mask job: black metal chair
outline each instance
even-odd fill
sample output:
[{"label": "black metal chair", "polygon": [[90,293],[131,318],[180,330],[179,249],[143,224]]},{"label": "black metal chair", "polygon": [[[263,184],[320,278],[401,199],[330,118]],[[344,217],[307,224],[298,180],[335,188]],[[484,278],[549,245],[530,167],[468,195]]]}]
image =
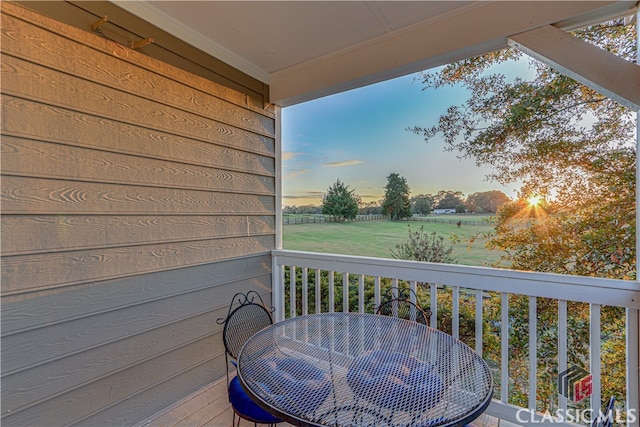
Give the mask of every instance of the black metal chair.
[{"label": "black metal chair", "polygon": [[242,387],[236,374],[230,381],[230,361],[235,368],[238,355],[245,342],[256,333],[274,323],[271,314],[273,310],[267,309],[260,295],[254,291],[250,291],[245,294],[237,292],[232,299],[227,317],[217,319],[217,324],[224,324],[223,335],[227,373],[228,395],[234,412],[233,419],[233,426],[238,415],[238,427],[242,418],[254,423],[254,425],[265,424],[272,426],[283,421],[269,413],[256,404],[246,393]]},{"label": "black metal chair", "polygon": [[592,427],[612,427],[614,419],[616,415],[614,411],[615,409],[615,397],[611,396],[606,407],[604,412],[598,414],[594,413],[593,418]]},{"label": "black metal chair", "polygon": [[[414,321],[429,326],[429,322],[432,312],[421,308],[417,301],[417,296],[413,290],[409,288],[404,288],[400,289],[396,287],[391,287],[386,293],[376,310],[376,314],[391,316]],[[412,295],[414,299],[415,303],[412,300]]]}]

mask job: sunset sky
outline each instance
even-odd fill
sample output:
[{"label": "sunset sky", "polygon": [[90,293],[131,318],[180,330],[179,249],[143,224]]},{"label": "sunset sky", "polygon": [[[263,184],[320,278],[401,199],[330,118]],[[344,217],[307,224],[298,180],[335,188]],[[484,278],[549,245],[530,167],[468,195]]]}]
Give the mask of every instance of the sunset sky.
[{"label": "sunset sky", "polygon": [[[511,197],[516,195],[517,185],[506,187],[485,180],[486,170],[477,167],[472,159],[459,160],[457,152],[445,152],[443,142],[435,139],[427,144],[422,137],[405,130],[416,125],[427,126],[435,123],[448,106],[462,103],[467,95],[462,88],[450,88],[424,91],[422,84],[414,74],[396,79],[286,108],[282,112],[283,178],[283,206],[322,205],[322,195],[339,179],[343,182],[366,202],[382,200],[388,175],[395,172],[406,178],[413,195],[424,193],[434,194],[441,190],[461,191],[466,195],[479,191],[499,190]],[[527,75],[527,61],[502,65],[500,70],[509,75]]]}]

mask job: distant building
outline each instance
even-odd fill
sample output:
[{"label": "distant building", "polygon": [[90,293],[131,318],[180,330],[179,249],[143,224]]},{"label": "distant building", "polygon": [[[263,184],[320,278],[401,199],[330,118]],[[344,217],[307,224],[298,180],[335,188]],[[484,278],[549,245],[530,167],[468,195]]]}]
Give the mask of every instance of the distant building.
[{"label": "distant building", "polygon": [[433,212],[435,214],[452,214],[456,212],[457,211],[453,208],[449,209],[434,209]]}]

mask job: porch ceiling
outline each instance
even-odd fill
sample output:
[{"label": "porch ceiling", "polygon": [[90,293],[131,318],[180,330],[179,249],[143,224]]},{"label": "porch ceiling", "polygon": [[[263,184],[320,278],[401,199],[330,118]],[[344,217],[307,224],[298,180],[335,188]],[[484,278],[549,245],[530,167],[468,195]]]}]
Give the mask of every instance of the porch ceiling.
[{"label": "porch ceiling", "polygon": [[565,29],[628,13],[637,5],[636,1],[352,1],[139,1],[115,1],[119,6],[269,85],[272,104],[286,106],[445,64],[449,62],[507,47],[507,37],[550,24]]}]

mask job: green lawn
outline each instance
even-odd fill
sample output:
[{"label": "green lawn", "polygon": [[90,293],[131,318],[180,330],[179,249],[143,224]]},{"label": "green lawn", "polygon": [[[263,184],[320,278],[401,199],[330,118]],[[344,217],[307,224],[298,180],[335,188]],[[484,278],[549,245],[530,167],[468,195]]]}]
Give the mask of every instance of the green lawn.
[{"label": "green lawn", "polygon": [[[455,235],[464,240],[476,235],[492,231],[492,225],[464,225],[458,228],[455,224],[429,223],[398,221],[359,221],[357,222],[287,225],[283,225],[283,245],[284,249],[316,252],[391,258],[390,250],[395,249],[395,245],[405,242],[408,238],[408,226],[413,230],[418,230],[420,226],[424,226],[424,230],[429,233],[434,232],[446,238]],[[470,246],[463,242],[456,245],[454,249],[454,254],[458,264],[482,266],[498,260],[500,254],[489,250],[484,247],[485,240],[479,238]],[[480,222],[483,218],[477,217],[469,217],[448,215],[438,219],[453,219],[457,220],[461,218]]]}]

